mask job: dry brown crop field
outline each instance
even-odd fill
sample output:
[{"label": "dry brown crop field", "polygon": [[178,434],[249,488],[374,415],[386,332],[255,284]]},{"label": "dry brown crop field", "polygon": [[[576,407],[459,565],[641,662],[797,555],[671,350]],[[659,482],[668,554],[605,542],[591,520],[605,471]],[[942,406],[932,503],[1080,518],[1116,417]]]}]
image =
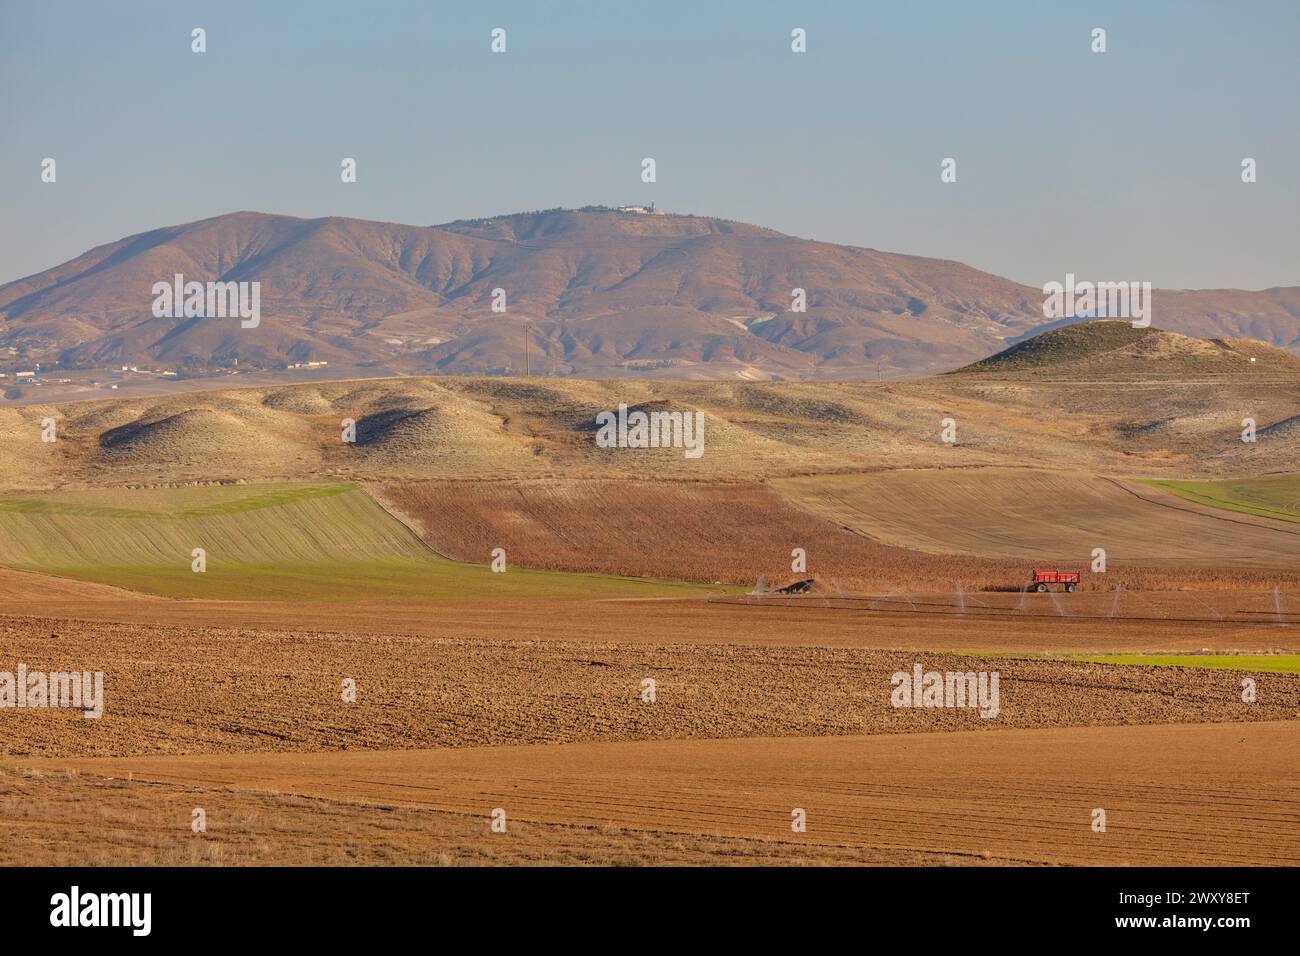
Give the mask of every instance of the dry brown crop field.
[{"label": "dry brown crop field", "polygon": [[[1026,573],[1022,564],[961,555],[935,556],[882,544],[801,509],[764,484],[612,480],[567,481],[554,480],[475,482],[403,482],[371,486],[372,493],[402,517],[437,551],[459,560],[501,546],[527,567],[754,585],[761,579],[778,586],[798,577],[812,575],[844,587],[901,586],[923,589],[983,580],[1015,581]],[[808,575],[791,571],[792,549],[803,548],[808,558]]]},{"label": "dry brown crop field", "polygon": [[904,470],[866,475],[818,476],[780,480],[774,485],[790,498],[837,525],[850,527],[898,548],[934,552],[957,550],[970,554],[1044,562],[1067,560],[1086,565],[1094,547],[1105,546],[1109,565],[1176,565],[1214,569],[1275,569],[1285,572],[1289,583],[1300,564],[1300,528],[1296,524],[1195,505],[1159,489],[1137,483],[1079,473],[1018,468],[985,468],[956,470]]},{"label": "dry brown crop field", "polygon": [[[1158,590],[1175,587],[1300,589],[1300,526],[1154,503],[1150,499],[1178,500],[1160,490],[1067,473],[993,468],[821,476],[778,480],[768,484],[590,480],[586,481],[403,482],[369,486],[372,493],[409,524],[437,552],[464,560],[502,546],[524,566],[553,570],[685,579],[698,582],[780,586],[800,577],[815,577],[824,593],[851,592],[1018,589],[1028,582],[1034,563],[1089,568],[1092,548],[1104,543],[1109,553],[1108,574],[1085,574],[1082,590]],[[792,550],[804,549],[807,573],[792,571]]]}]

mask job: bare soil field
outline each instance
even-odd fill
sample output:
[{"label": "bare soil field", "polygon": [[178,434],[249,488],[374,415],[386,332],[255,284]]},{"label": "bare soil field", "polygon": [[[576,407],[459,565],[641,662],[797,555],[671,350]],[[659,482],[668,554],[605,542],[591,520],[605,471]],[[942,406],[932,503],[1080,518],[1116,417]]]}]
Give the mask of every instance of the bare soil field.
[{"label": "bare soil field", "polygon": [[[950,655],[931,651],[697,643],[531,642],[404,635],[39,622],[0,619],[0,643],[10,661],[3,669],[103,671],[105,715],[93,720],[72,709],[10,709],[0,718],[0,754],[53,756],[220,753],[495,746],[599,740],[918,733],[933,730],[1300,719],[1300,676],[1256,671],[1130,666],[1069,661]],[[891,675],[918,665],[928,670],[1000,672],[1000,710],[992,719],[971,709],[897,709],[890,704]],[[1249,705],[1240,700],[1243,676],[1257,683],[1258,699]],[[646,678],[657,687],[653,705],[640,699]],[[343,701],[343,680],[355,680],[356,701]]]},{"label": "bare soil field", "polygon": [[[216,826],[222,820],[224,791],[268,792],[368,806],[356,814],[373,822],[378,807],[477,815],[484,844],[509,847],[517,823],[576,825],[837,847],[1046,863],[1145,865],[1296,865],[1300,860],[1300,744],[1293,722],[1069,728],[810,738],[612,742],[420,751],[48,760],[30,764],[46,775],[72,770],[136,787],[202,788],[189,799],[173,803],[172,834],[189,825],[185,804],[202,805]],[[101,813],[80,802],[65,818],[72,833],[85,828],[86,813]],[[506,812],[507,833],[489,833],[489,814],[498,807]],[[792,810],[806,811],[807,832],[791,833]],[[1106,832],[1091,829],[1096,808],[1106,811]],[[430,834],[421,843],[437,850],[438,839]],[[536,845],[525,830],[522,853]],[[694,858],[709,858],[708,842]]]},{"label": "bare soil field", "polygon": [[[1300,615],[1261,592],[1175,592],[1111,595],[923,594],[864,597],[323,604],[162,599],[35,574],[0,571],[0,648],[31,668],[104,670],[106,715],[93,721],[67,710],[6,710],[0,717],[0,845],[24,848],[16,863],[665,864],[1290,863],[1296,859],[1294,733],[1300,709],[1296,674],[1026,659],[1034,653],[1105,649],[1294,650]],[[964,710],[891,708],[890,675],[918,663],[933,669],[997,670],[1002,677],[999,715],[990,721]],[[509,808],[509,833],[489,833],[486,814],[497,805]],[[1110,831],[1094,835],[1087,824],[1096,805],[1109,809]],[[809,810],[809,832],[788,831],[794,806]],[[188,830],[195,805],[209,813],[208,834]],[[344,703],[339,687],[346,676],[357,681],[357,702]],[[1258,700],[1241,702],[1242,678],[1257,682]],[[653,704],[639,698],[647,676],[657,685]],[[682,751],[642,751],[659,743]]]},{"label": "bare soil field", "polygon": [[[254,865],[465,866],[693,865],[944,866],[1015,865],[1020,861],[975,856],[781,840],[764,840],[609,826],[585,826],[511,821],[508,840],[490,839],[481,815],[300,796],[288,793],[152,783],[83,773],[0,766],[0,833],[10,837],[0,848],[0,866],[23,866],[36,862],[60,866],[250,866]],[[203,835],[191,830],[195,806],[214,811]]]},{"label": "bare soil field", "polygon": [[1074,594],[904,593],[845,598],[834,596],[704,599],[470,600],[327,603],[164,599],[48,576],[0,569],[0,616],[9,624],[30,629],[35,640],[74,639],[94,622],[169,626],[177,628],[298,631],[319,634],[322,641],[337,633],[414,635],[438,638],[550,642],[708,644],[944,650],[1030,654],[1208,651],[1254,653],[1293,652],[1300,648],[1300,610],[1295,593],[1264,591],[1083,592]]},{"label": "bare soil field", "polygon": [[776,646],[954,649],[1019,653],[1200,651],[1267,653],[1300,647],[1300,596],[1288,591],[1196,591],[1047,593],[911,592],[841,596],[831,593],[799,597],[780,596],[717,598],[468,600],[359,602],[341,603],[168,599],[41,574],[0,569],[0,617],[66,638],[93,622],[204,628],[413,635],[459,639],[641,643],[729,643]]}]

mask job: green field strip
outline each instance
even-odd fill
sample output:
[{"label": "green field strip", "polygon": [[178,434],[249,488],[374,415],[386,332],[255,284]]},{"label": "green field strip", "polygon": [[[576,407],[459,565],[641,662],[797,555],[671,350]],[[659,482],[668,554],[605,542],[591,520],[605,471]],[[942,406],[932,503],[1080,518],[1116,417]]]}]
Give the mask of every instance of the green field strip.
[{"label": "green field strip", "polygon": [[[324,485],[299,485],[267,491],[255,486],[218,486],[223,499],[210,504],[168,510],[116,507],[86,503],[83,499],[95,497],[93,492],[59,493],[63,496],[54,500],[17,497],[0,497],[0,513],[63,515],[75,517],[154,519],[196,517],[238,513],[280,506],[299,501],[350,493],[358,489],[343,483]],[[176,489],[146,490],[151,497]]]},{"label": "green field strip", "polygon": [[1014,651],[994,651],[947,649],[909,652],[917,654],[938,654],[967,658],[1036,661],[1054,661],[1066,663],[1095,663],[1125,666],[1167,666],[1293,674],[1300,674],[1300,654],[1167,654],[1134,652],[1130,653],[1100,654],[1083,653],[1073,654],[1029,653]]},{"label": "green field strip", "polygon": [[1186,500],[1210,507],[1268,518],[1300,523],[1300,474],[1262,478],[1215,481],[1178,481],[1151,479],[1142,479],[1141,483],[1160,488]]},{"label": "green field strip", "polygon": [[1068,660],[1086,662],[1122,665],[1165,666],[1234,670],[1290,674],[1300,674],[1300,654],[1256,655],[1236,655],[1230,654],[1208,655],[1168,655],[1135,653],[1097,656],[1081,656],[1071,655]]},{"label": "green field strip", "polygon": [[[355,484],[334,482],[52,492],[36,499],[32,494],[0,496],[0,566],[41,572],[177,598],[322,601],[581,598],[699,596],[738,590],[724,587],[596,574],[579,574],[512,567],[496,574],[488,566],[445,560]],[[199,573],[190,569],[194,548],[206,551],[206,571]]]}]

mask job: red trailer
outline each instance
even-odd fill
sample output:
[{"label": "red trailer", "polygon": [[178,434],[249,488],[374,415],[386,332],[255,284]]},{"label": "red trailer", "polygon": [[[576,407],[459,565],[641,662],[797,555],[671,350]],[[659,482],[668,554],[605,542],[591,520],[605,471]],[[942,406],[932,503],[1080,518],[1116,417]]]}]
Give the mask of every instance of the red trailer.
[{"label": "red trailer", "polygon": [[1031,587],[1038,592],[1045,592],[1049,590],[1048,584],[1060,584],[1064,586],[1064,591],[1075,592],[1080,580],[1080,572],[1068,570],[1046,570],[1034,569]]}]

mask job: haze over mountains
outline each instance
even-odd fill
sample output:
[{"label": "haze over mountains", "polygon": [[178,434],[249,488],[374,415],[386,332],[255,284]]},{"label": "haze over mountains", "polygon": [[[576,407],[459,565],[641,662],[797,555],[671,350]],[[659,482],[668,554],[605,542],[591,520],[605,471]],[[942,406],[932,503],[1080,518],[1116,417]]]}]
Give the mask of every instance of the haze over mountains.
[{"label": "haze over mountains", "polygon": [[[703,217],[644,214],[593,208],[527,213],[423,227],[340,218],[306,219],[244,211],[140,234],[94,249],[54,269],[0,286],[0,363],[88,368],[144,364],[197,372],[321,361],[385,373],[490,374],[560,374],[592,377],[858,379],[941,372],[987,357],[1052,325],[1042,317],[1043,292],[957,263],[793,238],[761,227]],[[1155,291],[1153,324],[1199,338],[1253,338],[1300,352],[1300,287],[1263,290]],[[154,318],[152,286],[179,273],[188,281],[256,281],[261,283],[261,324],[242,329],[238,319]],[[791,291],[807,289],[807,312],[791,312]],[[494,288],[505,291],[506,312],[493,312]],[[1079,278],[1141,281],[1137,275]]]}]

